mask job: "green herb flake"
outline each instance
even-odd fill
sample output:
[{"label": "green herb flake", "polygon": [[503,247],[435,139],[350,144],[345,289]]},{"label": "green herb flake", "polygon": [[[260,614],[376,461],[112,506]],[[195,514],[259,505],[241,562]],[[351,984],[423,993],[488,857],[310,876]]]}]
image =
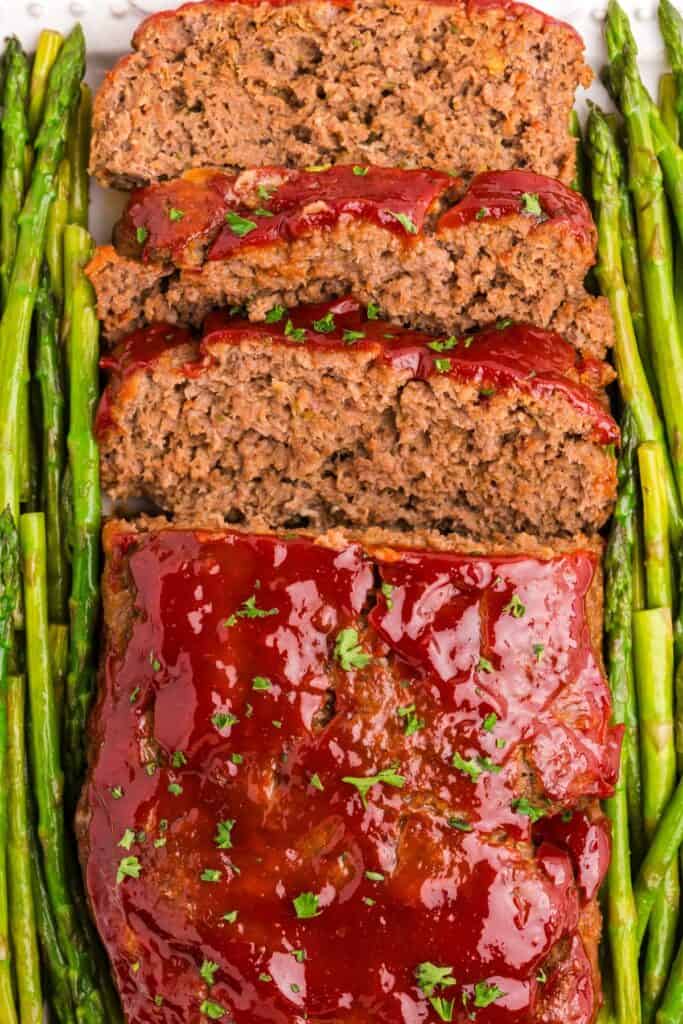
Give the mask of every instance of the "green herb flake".
[{"label": "green herb flake", "polygon": [[427,347],[437,352],[449,351],[458,345],[458,339],[454,335],[445,339],[439,340],[434,340],[428,343]]},{"label": "green herb flake", "polygon": [[274,186],[270,188],[262,184],[257,187],[257,192],[258,196],[262,201],[266,202],[270,200],[275,190]]},{"label": "green herb flake", "polygon": [[200,976],[205,981],[208,986],[212,986],[214,983],[214,979],[215,975],[219,969],[219,965],[211,960],[204,960],[200,969]]},{"label": "green herb flake", "polygon": [[478,757],[474,759],[466,760],[457,752],[453,754],[451,763],[454,768],[467,775],[471,778],[473,782],[477,782],[481,775],[485,773],[498,774],[502,771],[502,766],[496,764],[486,757]]},{"label": "green herb flake", "polygon": [[185,212],[179,209],[172,207],[169,212],[169,219],[173,222],[179,222],[185,217]]},{"label": "green herb flake", "polygon": [[517,594],[514,593],[509,603],[504,607],[503,611],[508,614],[517,619],[523,618],[526,612],[526,608]]},{"label": "green herb flake", "polygon": [[534,806],[527,798],[523,797],[513,801],[512,806],[513,811],[529,818],[532,824],[538,821],[546,815],[546,811],[541,808]]},{"label": "green herb flake", "polygon": [[384,874],[378,872],[370,871],[366,871],[365,876],[367,880],[375,882],[384,882],[385,878]]},{"label": "green herb flake", "polygon": [[335,641],[334,656],[339,662],[343,670],[348,672],[354,669],[362,669],[372,662],[372,657],[361,649],[358,633],[355,628],[347,628],[340,631]]},{"label": "green herb flake", "polygon": [[509,318],[502,318],[497,321],[495,326],[497,330],[501,331],[505,330],[513,324],[513,320]]},{"label": "green herb flake", "polygon": [[179,768],[185,766],[187,763],[187,757],[183,751],[175,751],[172,756],[172,766],[175,768]]},{"label": "green herb flake", "polygon": [[487,387],[483,388],[480,388],[479,392],[479,396],[484,398],[488,398],[493,397],[496,393],[496,389],[493,387]]},{"label": "green herb flake", "polygon": [[490,215],[489,208],[485,207],[481,207],[477,212],[475,216],[477,221],[481,221]]},{"label": "green herb flake", "polygon": [[501,749],[505,748],[507,742],[505,739],[501,738],[497,738],[495,742],[496,742],[496,745],[497,749]]},{"label": "green herb flake", "polygon": [[265,323],[275,323],[281,321],[287,311],[286,307],[279,305],[275,305],[265,314]]},{"label": "green herb flake", "polygon": [[204,1000],[200,1006],[200,1013],[211,1020],[219,1020],[224,1017],[227,1011],[220,1005],[210,1000]]},{"label": "green herb flake", "polygon": [[496,985],[482,981],[476,983],[474,993],[474,1006],[478,1008],[485,1008],[496,1002],[500,998],[507,994]]},{"label": "green herb flake", "polygon": [[217,729],[221,730],[232,726],[238,724],[239,720],[237,716],[229,712],[216,712],[211,719],[212,723]]},{"label": "green herb flake", "polygon": [[333,313],[330,310],[325,316],[317,320],[314,320],[312,325],[314,330],[319,333],[330,333],[334,331],[336,326]]},{"label": "green herb flake", "polygon": [[305,949],[298,949],[290,951],[298,963],[303,963],[306,959],[306,953]]},{"label": "green herb flake", "polygon": [[163,1006],[164,1002],[164,997],[161,995],[157,994],[154,998],[154,1002],[157,1007],[159,1007]]},{"label": "green herb flake", "polygon": [[262,217],[267,217],[269,218],[274,216],[273,212],[266,209],[262,207],[259,207],[253,210],[255,216]]},{"label": "green herb flake", "polygon": [[480,657],[477,666],[477,670],[488,674],[493,672],[494,668],[492,664],[489,660],[484,657]]},{"label": "green herb flake", "polygon": [[483,722],[483,727],[484,731],[488,732],[492,732],[496,725],[498,720],[498,715],[494,712],[490,712],[485,718]]},{"label": "green herb flake", "polygon": [[119,842],[118,846],[130,852],[132,846],[135,841],[135,835],[134,831],[130,829],[126,829],[122,838]]},{"label": "green herb flake", "polygon": [[380,318],[381,309],[379,305],[373,303],[369,303],[367,307],[366,313],[368,321],[373,321]]},{"label": "green herb flake", "polygon": [[236,922],[238,918],[238,910],[233,910],[223,915],[221,919],[226,922],[232,924]]},{"label": "green herb flake", "polygon": [[255,221],[243,217],[233,211],[227,211],[225,218],[228,226],[234,235],[242,238],[258,227]]},{"label": "green herb flake", "polygon": [[157,769],[157,763],[152,761],[145,764],[145,771],[147,775],[151,777],[156,773]]},{"label": "green herb flake", "polygon": [[137,961],[132,964],[131,965],[130,969],[132,973],[136,974],[140,971],[141,965],[139,961]]},{"label": "green herb flake", "polygon": [[473,831],[473,827],[464,818],[452,816],[447,819],[449,827],[465,832],[469,832]]},{"label": "green herb flake", "polygon": [[288,319],[286,323],[284,332],[286,336],[297,342],[302,342],[305,340],[306,332],[304,328],[295,328],[291,319]]},{"label": "green herb flake", "polygon": [[149,236],[149,232],[147,228],[143,226],[138,226],[136,232],[136,237],[138,244],[143,245],[147,240]]},{"label": "green herb flake", "polygon": [[211,869],[204,869],[200,876],[200,880],[204,882],[217,883],[221,880],[222,874],[221,870]]},{"label": "green herb flake", "polygon": [[258,975],[259,980],[263,982],[268,983],[272,982],[272,976],[267,973],[263,972]]},{"label": "green herb flake", "polygon": [[439,995],[437,990],[448,988],[458,983],[452,974],[452,967],[445,966],[441,967],[429,962],[425,962],[418,965],[415,974],[418,987],[427,998],[440,1019],[447,1022],[452,1021],[455,1003],[455,999],[447,1000],[443,995]]},{"label": "green herb flake", "polygon": [[313,788],[320,791],[324,791],[324,786],[322,782],[318,773],[314,773],[310,778],[309,783]]},{"label": "green herb flake", "polygon": [[363,176],[367,175],[369,168],[356,165],[353,168],[353,174],[356,176]]},{"label": "green herb flake", "polygon": [[426,724],[424,719],[420,719],[416,713],[416,707],[414,703],[397,709],[398,717],[404,720],[404,735],[408,737],[420,731]]},{"label": "green herb flake", "polygon": [[111,789],[111,794],[113,799],[118,800],[122,798],[124,794],[123,795],[123,790],[120,786],[116,786]]},{"label": "green herb flake", "polygon": [[319,897],[311,892],[303,892],[296,897],[293,901],[294,908],[298,919],[309,919],[318,916],[322,912],[319,908]]},{"label": "green herb flake", "polygon": [[163,838],[159,838],[154,841],[154,848],[162,848],[166,846],[167,840],[164,836]]},{"label": "green herb flake", "polygon": [[217,824],[217,833],[214,838],[214,842],[219,849],[231,849],[232,845],[231,832],[237,822],[233,819],[222,821]]},{"label": "green herb flake", "polygon": [[272,688],[272,684],[269,678],[261,676],[255,676],[252,681],[252,690],[257,691],[268,691]]},{"label": "green herb flake", "polygon": [[349,329],[345,329],[343,332],[343,341],[348,344],[350,344],[360,340],[363,340],[366,336],[364,332],[360,331],[356,331]]},{"label": "green herb flake", "polygon": [[383,770],[374,775],[363,777],[353,777],[347,776],[342,778],[342,782],[356,787],[360,795],[364,808],[368,806],[367,801],[367,797],[370,790],[376,785],[381,784],[385,784],[398,789],[402,789],[405,785],[405,777],[397,773],[398,764]]},{"label": "green herb flake", "polygon": [[138,879],[142,869],[139,860],[136,856],[129,856],[121,859],[117,870],[116,883],[118,885],[122,883],[124,879],[128,877]]},{"label": "green herb flake", "polygon": [[381,593],[385,598],[387,607],[390,612],[393,608],[393,601],[392,596],[395,588],[391,583],[383,582],[381,586]]},{"label": "green herb flake", "polygon": [[370,897],[365,896],[367,897],[362,897],[362,902],[366,905],[370,907],[372,907],[376,905],[376,901]]},{"label": "green herb flake", "polygon": [[541,643],[535,643],[533,646],[533,651],[536,661],[540,663],[543,659],[545,649],[545,645]]},{"label": "green herb flake", "polygon": [[168,787],[168,792],[176,796],[183,794],[183,787],[176,782],[171,782]]},{"label": "green herb flake", "polygon": [[273,615],[277,615],[279,610],[277,608],[263,609],[256,607],[256,596],[254,594],[244,601],[241,607],[236,613],[239,618],[258,619],[269,617]]},{"label": "green herb flake", "polygon": [[295,983],[290,983],[290,989],[294,994],[298,994],[300,991],[300,986]]},{"label": "green herb flake", "polygon": [[399,222],[406,231],[408,233],[414,235],[418,233],[418,228],[410,217],[404,213],[398,213],[390,210],[386,211]]},{"label": "green herb flake", "polygon": [[536,979],[539,984],[545,984],[548,979],[548,975],[544,969],[539,969],[536,975]]},{"label": "green herb flake", "polygon": [[243,755],[236,753],[232,753],[230,757],[231,762],[235,765],[238,766],[242,764],[244,760]]},{"label": "green herb flake", "polygon": [[440,373],[446,373],[450,371],[452,366],[452,362],[450,358],[438,358],[434,360],[436,369]]},{"label": "green herb flake", "polygon": [[138,686],[131,692],[129,700],[131,704],[137,703],[136,702],[142,689]]},{"label": "green herb flake", "polygon": [[281,720],[272,720],[272,725],[277,729],[281,729],[283,724]]},{"label": "green herb flake", "polygon": [[156,656],[152,651],[149,658],[151,667],[155,673],[159,672],[161,669],[161,664]]},{"label": "green herb flake", "polygon": [[521,205],[522,211],[526,214],[536,216],[542,216],[543,212],[538,194],[534,193],[524,193],[521,197]]}]

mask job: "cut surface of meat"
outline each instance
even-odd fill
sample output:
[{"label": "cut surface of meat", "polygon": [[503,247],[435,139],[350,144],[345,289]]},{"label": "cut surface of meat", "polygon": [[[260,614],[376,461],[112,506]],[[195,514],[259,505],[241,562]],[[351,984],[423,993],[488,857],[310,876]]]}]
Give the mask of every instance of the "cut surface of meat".
[{"label": "cut surface of meat", "polygon": [[198,1024],[208,1018],[235,1022],[424,1024],[446,1018],[464,1024],[474,1010],[479,1024],[553,1023],[564,998],[570,1024],[592,1024],[600,1001],[594,961],[600,927],[593,895],[606,868],[609,840],[591,848],[591,882],[581,868],[591,829],[605,829],[594,801],[613,791],[621,734],[610,726],[610,695],[593,645],[601,633],[599,545],[581,538],[547,549],[528,539],[482,550],[463,540],[411,538],[403,548],[388,534],[311,537],[112,523],[105,529],[105,638],[99,699],[90,724],[91,762],[77,825],[89,896],[130,1024]]},{"label": "cut surface of meat", "polygon": [[507,535],[525,530],[548,536],[600,529],[612,511],[616,482],[615,444],[620,437],[599,390],[608,368],[592,359],[583,360],[559,336],[526,326],[504,326],[472,336],[435,338],[372,319],[353,298],[284,313],[278,323],[255,323],[217,313],[208,319],[200,345],[184,330],[159,325],[135,334],[103,363],[114,371],[100,406],[97,423],[104,488],[116,502],[143,496],[164,512],[191,518],[196,509],[247,524],[258,518],[272,529],[303,524],[322,529],[335,525],[454,529],[483,539],[496,530]]},{"label": "cut surface of meat", "polygon": [[132,330],[153,321],[198,326],[214,307],[245,306],[251,320],[263,320],[273,308],[320,301],[349,293],[380,308],[385,316],[410,326],[450,333],[488,325],[499,319],[529,321],[545,327],[559,324],[579,350],[602,358],[612,342],[612,326],[607,301],[587,294],[583,279],[595,261],[596,231],[584,198],[555,180],[525,172],[485,173],[475,178],[463,199],[455,204],[452,178],[433,171],[357,166],[334,167],[314,172],[267,168],[230,177],[210,170],[135,192],[115,232],[116,249],[100,248],[89,268],[107,341],[114,342]]},{"label": "cut surface of meat", "polygon": [[332,162],[434,167],[451,173],[464,183],[475,173],[490,168],[533,168],[570,183],[575,169],[575,144],[567,128],[577,86],[590,84],[592,75],[583,58],[583,43],[573,29],[523,4],[397,0],[358,0],[354,3],[306,0],[291,3],[213,2],[209,1],[148,19],[135,34],[135,52],[122,59],[108,75],[95,101],[91,171],[103,184],[127,187],[173,177],[198,166],[235,169],[276,164],[293,167],[319,166]]}]

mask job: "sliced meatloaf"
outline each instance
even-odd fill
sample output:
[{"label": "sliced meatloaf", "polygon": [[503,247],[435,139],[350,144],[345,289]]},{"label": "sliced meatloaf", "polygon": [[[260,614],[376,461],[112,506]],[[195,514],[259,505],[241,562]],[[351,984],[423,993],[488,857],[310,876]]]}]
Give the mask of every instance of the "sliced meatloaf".
[{"label": "sliced meatloaf", "polygon": [[198,344],[187,331],[160,325],[134,334],[104,364],[114,371],[98,414],[103,486],[116,501],[144,496],[162,510],[190,518],[197,511],[222,514],[228,522],[251,523],[257,516],[274,528],[305,522],[320,529],[335,525],[460,529],[476,537],[527,530],[546,536],[601,528],[612,511],[615,488],[614,446],[619,434],[597,390],[608,368],[592,359],[583,360],[559,336],[526,326],[497,327],[475,336],[435,338],[372,319],[354,299],[299,309],[269,325],[213,313]]},{"label": "sliced meatloaf", "polygon": [[188,169],[205,166],[234,169],[277,164],[292,167],[354,161],[411,167],[432,166],[452,173],[460,182],[487,168],[533,168],[570,183],[574,173],[574,144],[568,129],[576,86],[589,84],[592,75],[583,58],[583,42],[571,27],[512,0],[277,0],[263,3],[210,0],[151,18],[135,33],[134,53],[122,59],[106,79],[95,104],[91,170],[102,183],[124,188],[175,177]]},{"label": "sliced meatloaf", "polygon": [[89,270],[106,336],[111,342],[152,321],[199,326],[211,308],[246,304],[250,319],[262,320],[274,307],[321,301],[350,292],[393,319],[425,330],[460,331],[508,318],[559,328],[579,349],[602,358],[613,339],[608,301],[587,295],[583,279],[595,260],[596,233],[587,204],[578,194],[555,181],[532,173],[487,173],[476,178],[462,201],[454,203],[451,178],[437,172],[384,169],[355,165],[314,172],[250,171],[236,177],[206,172],[134,193],[115,234],[117,250],[101,249]]},{"label": "sliced meatloaf", "polygon": [[547,548],[528,538],[481,548],[463,540],[386,534],[307,536],[112,523],[105,529],[105,638],[99,699],[90,723],[90,768],[78,815],[80,850],[93,915],[110,956],[128,1024],[199,1024],[205,1020],[373,1024],[477,1020],[480,1024],[593,1024],[601,998],[595,964],[600,925],[595,898],[609,859],[609,837],[595,801],[613,792],[621,733],[610,726],[610,696],[600,665],[600,545],[579,537]]}]

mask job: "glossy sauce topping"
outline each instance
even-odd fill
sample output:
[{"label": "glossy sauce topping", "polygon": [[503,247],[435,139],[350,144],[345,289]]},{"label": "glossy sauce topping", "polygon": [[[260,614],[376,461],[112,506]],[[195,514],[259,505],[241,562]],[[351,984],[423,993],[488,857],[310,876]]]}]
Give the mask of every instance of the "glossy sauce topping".
[{"label": "glossy sauce topping", "polygon": [[[484,398],[514,387],[535,395],[559,393],[592,421],[595,440],[602,445],[618,443],[619,428],[600,402],[594,388],[581,382],[584,377],[592,381],[600,375],[598,362],[580,359],[573,348],[557,334],[530,326],[503,322],[497,327],[468,336],[437,338],[378,319],[376,309],[369,312],[354,299],[346,298],[327,303],[303,306],[287,311],[282,307],[271,312],[279,318],[271,323],[250,321],[221,312],[208,316],[196,362],[178,368],[179,373],[196,375],[212,363],[212,351],[225,344],[238,344],[246,339],[261,339],[265,342],[347,350],[368,349],[393,368],[421,381],[439,375],[478,385]],[[150,366],[144,329],[136,332],[106,360],[106,367],[124,375]],[[164,328],[152,327],[151,346],[156,356],[175,345],[170,331],[168,344],[164,344]],[[109,412],[98,417],[100,431],[112,424]],[[111,404],[105,390],[104,407],[108,410]]]},{"label": "glossy sauce topping", "polygon": [[[527,1023],[561,966],[542,970],[555,943],[575,934],[581,902],[568,842],[536,832],[544,815],[561,814],[579,798],[605,795],[613,784],[620,737],[609,726],[609,693],[589,645],[584,599],[595,569],[594,556],[579,551],[552,559],[471,557],[411,551],[368,554],[355,544],[335,552],[305,539],[166,531],[142,537],[119,535],[108,558],[107,584],[113,601],[132,591],[136,608],[116,638],[109,634],[99,706],[94,719],[96,756],[88,787],[87,882],[100,931],[111,955],[130,1024],[192,1022],[212,1017],[241,1024],[322,1022],[422,1024],[443,1019],[494,1024]],[[587,741],[595,755],[564,763],[563,751],[542,742],[559,725],[583,749]],[[594,715],[562,705],[564,692],[586,693]],[[562,799],[543,783],[562,771]],[[591,997],[585,1022],[595,1007],[589,972],[580,981]],[[432,988],[430,964],[447,968]]]}]

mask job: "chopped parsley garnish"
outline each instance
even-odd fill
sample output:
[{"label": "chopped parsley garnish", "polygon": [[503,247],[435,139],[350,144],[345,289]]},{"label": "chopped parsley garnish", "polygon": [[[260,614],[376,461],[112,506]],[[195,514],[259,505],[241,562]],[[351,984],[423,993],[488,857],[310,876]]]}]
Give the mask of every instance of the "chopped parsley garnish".
[{"label": "chopped parsley garnish", "polygon": [[573,812],[570,810],[566,810],[561,814],[561,819],[565,824],[571,821],[573,817]]},{"label": "chopped parsley garnish", "polygon": [[233,211],[227,211],[225,219],[232,233],[239,237],[243,237],[258,227],[255,221],[243,217]]},{"label": "chopped parsley garnish", "polygon": [[336,326],[333,313],[330,310],[325,316],[317,320],[314,320],[312,325],[314,330],[320,333],[329,333],[333,332]]},{"label": "chopped parsley garnish", "polygon": [[356,787],[360,795],[364,807],[367,807],[367,796],[371,788],[379,784],[385,784],[395,788],[402,789],[405,784],[405,777],[397,773],[398,764],[383,770],[374,775],[365,777],[353,777],[347,776],[342,778],[343,782]]},{"label": "chopped parsley garnish", "polygon": [[266,313],[265,320],[266,323],[272,323],[279,322],[284,316],[287,311],[285,306],[280,305],[275,305]]},{"label": "chopped parsley garnish", "polygon": [[385,598],[388,610],[392,610],[393,606],[393,601],[392,597],[394,589],[395,589],[393,585],[386,582],[383,582],[381,586],[381,593]]},{"label": "chopped parsley garnish", "polygon": [[382,873],[378,872],[370,871],[366,871],[365,876],[369,881],[380,882],[384,882],[385,877]]},{"label": "chopped parsley garnish", "polygon": [[336,639],[334,650],[334,656],[340,663],[343,670],[348,671],[365,668],[372,660],[371,656],[361,649],[357,629],[349,627],[340,631]]},{"label": "chopped parsley garnish", "polygon": [[213,883],[217,883],[221,880],[222,872],[216,869],[204,869],[199,877],[201,881]]},{"label": "chopped parsley garnish", "polygon": [[505,995],[506,993],[496,985],[482,981],[476,983],[474,994],[474,1006],[478,1008],[485,1008],[489,1006]]},{"label": "chopped parsley garnish", "polygon": [[132,848],[131,847],[135,841],[135,835],[134,831],[130,829],[126,829],[122,838],[117,845],[128,851]]},{"label": "chopped parsley garnish", "polygon": [[139,226],[136,231],[137,242],[141,245],[145,243],[149,235],[148,229],[143,226]]},{"label": "chopped parsley garnish", "polygon": [[135,974],[139,972],[141,965],[139,961],[137,961],[132,964],[131,965],[131,971]]},{"label": "chopped parsley garnish", "polygon": [[389,210],[388,213],[398,221],[409,234],[417,234],[418,230],[417,227],[411,218],[406,213],[399,213]]},{"label": "chopped parsley garnish", "polygon": [[433,350],[439,352],[448,351],[454,348],[458,343],[457,337],[453,336],[442,340],[435,340],[428,343],[428,347]]},{"label": "chopped parsley garnish", "polygon": [[399,717],[404,720],[404,735],[408,737],[421,730],[425,725],[425,720],[419,718],[416,714],[416,708],[415,703],[407,706],[398,708],[397,713]]},{"label": "chopped parsley garnish", "polygon": [[509,603],[504,607],[503,611],[518,619],[523,617],[526,612],[526,608],[517,594],[514,593]]},{"label": "chopped parsley garnish", "polygon": [[365,338],[365,333],[361,331],[356,331],[348,329],[343,330],[343,341],[350,344]]},{"label": "chopped parsley garnish", "polygon": [[238,913],[237,909],[232,911],[228,912],[222,916],[222,920],[232,924],[236,922],[238,917]]},{"label": "chopped parsley garnish", "polygon": [[163,1005],[164,1001],[164,997],[161,995],[157,994],[154,998],[154,1002],[157,1007],[161,1007]]},{"label": "chopped parsley garnish", "polygon": [[376,905],[376,901],[370,897],[365,896],[367,897],[362,897],[362,902],[368,906],[371,907]]},{"label": "chopped parsley garnish", "polygon": [[317,916],[322,912],[319,908],[319,897],[311,892],[303,892],[293,899],[293,903],[296,913],[298,919],[309,919]]},{"label": "chopped parsley garnish", "polygon": [[448,818],[448,822],[449,827],[465,832],[471,832],[473,829],[471,825],[463,818],[453,816]]},{"label": "chopped parsley garnish", "polygon": [[173,222],[179,222],[184,218],[185,214],[182,210],[172,207],[169,212],[169,219]]},{"label": "chopped parsley garnish", "polygon": [[284,332],[286,336],[297,342],[301,342],[305,340],[305,329],[301,328],[295,328],[290,318],[286,323]]},{"label": "chopped parsley garnish", "polygon": [[445,373],[449,372],[452,366],[452,362],[450,358],[437,358],[435,361],[435,367],[439,373]]},{"label": "chopped parsley garnish", "polygon": [[437,990],[448,988],[458,983],[452,974],[452,967],[448,966],[441,967],[429,962],[425,962],[418,965],[415,972],[418,987],[427,998],[442,1021],[452,1022],[455,999],[448,1000],[442,995],[438,995]]},{"label": "chopped parsley garnish", "polygon": [[489,732],[493,731],[498,720],[498,715],[494,712],[490,712],[485,718],[483,722],[483,727],[484,731]]},{"label": "chopped parsley garnish", "polygon": [[473,782],[477,782],[481,775],[485,773],[499,774],[503,767],[497,765],[488,758],[484,757],[478,757],[475,759],[466,760],[457,752],[452,755],[452,766],[470,777]]},{"label": "chopped parsley garnish", "polygon": [[116,885],[120,884],[127,877],[139,879],[142,869],[139,860],[136,856],[123,857],[119,864],[116,879]]},{"label": "chopped parsley garnish", "polygon": [[539,984],[544,984],[547,982],[548,978],[546,971],[540,968],[536,975],[536,979]]},{"label": "chopped parsley garnish", "polygon": [[154,840],[154,848],[163,848],[166,844],[168,840],[164,837]]},{"label": "chopped parsley garnish", "polygon": [[137,686],[131,693],[129,699],[130,703],[133,704],[136,702],[139,696],[141,687]]},{"label": "chopped parsley garnish", "polygon": [[200,975],[209,987],[214,984],[214,977],[219,968],[218,964],[209,960],[204,960],[200,969]]},{"label": "chopped parsley garnish", "polygon": [[272,688],[272,684],[269,678],[261,676],[255,676],[252,681],[252,690],[257,691],[268,691]]},{"label": "chopped parsley garnish", "polygon": [[172,756],[172,764],[174,768],[179,768],[187,764],[187,758],[183,751],[176,751]]},{"label": "chopped parsley garnish", "polygon": [[353,168],[353,174],[357,176],[365,176],[368,172],[368,168],[356,165]]},{"label": "chopped parsley garnish", "polygon": [[244,759],[242,755],[237,753],[232,753],[230,759],[233,764],[237,766],[241,765]]},{"label": "chopped parsley garnish", "polygon": [[157,770],[157,766],[156,762],[152,761],[145,764],[145,770],[147,775],[151,777],[155,774]]},{"label": "chopped parsley garnish", "polygon": [[538,821],[546,815],[546,811],[541,808],[534,806],[527,798],[523,797],[513,801],[512,806],[513,811],[529,818],[532,824]]},{"label": "chopped parsley garnish", "polygon": [[275,190],[273,187],[269,188],[263,185],[259,185],[257,188],[257,193],[259,198],[264,201],[269,201],[272,197],[272,195]]},{"label": "chopped parsley garnish", "polygon": [[482,207],[477,211],[476,216],[476,220],[480,221],[484,219],[489,216],[490,212],[487,207]]},{"label": "chopped parsley garnish", "polygon": [[255,216],[262,217],[273,217],[274,215],[272,212],[262,207],[259,207],[253,210]]},{"label": "chopped parsley garnish", "polygon": [[256,607],[256,596],[253,595],[244,601],[241,608],[236,613],[237,617],[244,618],[263,618],[278,614],[278,608],[264,609]]},{"label": "chopped parsley garnish", "polygon": [[497,738],[496,741],[496,747],[499,749],[503,749],[506,745],[506,740],[502,738]]},{"label": "chopped parsley garnish", "polygon": [[487,387],[479,389],[479,396],[481,397],[488,398],[494,396],[496,393],[496,389],[492,387]]},{"label": "chopped parsley garnish", "polygon": [[282,727],[282,721],[280,720],[272,720],[272,725],[277,729],[281,729]]},{"label": "chopped parsley garnish", "polygon": [[202,1014],[211,1020],[220,1020],[227,1012],[223,1007],[216,1003],[209,1000],[204,1000],[200,1006],[200,1013]]},{"label": "chopped parsley garnish", "polygon": [[265,982],[267,983],[272,982],[272,976],[267,973],[263,972],[258,975],[260,981]]},{"label": "chopped parsley garnish", "polygon": [[239,722],[238,717],[229,712],[216,712],[211,719],[213,725],[220,730],[229,727],[231,727]]},{"label": "chopped parsley garnish", "polygon": [[111,789],[111,794],[113,799],[118,800],[123,797],[123,790],[120,786],[116,786]]},{"label": "chopped parsley garnish", "polygon": [[297,962],[301,963],[305,961],[306,957],[306,950],[302,949],[291,950],[291,953],[297,961]]},{"label": "chopped parsley garnish", "polygon": [[181,785],[176,782],[171,782],[168,787],[168,792],[175,796],[183,794],[183,789]]},{"label": "chopped parsley garnish", "polygon": [[513,320],[509,318],[504,318],[496,321],[496,329],[500,331],[506,330],[510,326],[513,324]]},{"label": "chopped parsley garnish", "polygon": [[149,658],[150,664],[152,668],[155,673],[160,671],[161,665],[158,659],[152,651]]},{"label": "chopped parsley garnish", "polygon": [[542,216],[543,212],[538,194],[534,193],[524,193],[521,197],[521,204],[523,212],[530,215],[538,216]]},{"label": "chopped parsley garnish", "polygon": [[313,788],[320,791],[324,791],[324,786],[322,782],[318,773],[314,773],[310,778],[309,783]]},{"label": "chopped parsley garnish", "polygon": [[370,321],[379,319],[380,314],[381,310],[379,305],[373,303],[369,303],[367,307],[367,319]]},{"label": "chopped parsley garnish", "polygon": [[223,821],[217,823],[217,832],[214,838],[214,842],[219,849],[232,849],[232,842],[231,833],[236,823],[234,819],[230,819]]},{"label": "chopped parsley garnish", "polygon": [[541,643],[537,643],[533,645],[533,652],[536,659],[539,663],[542,661],[545,649],[545,645]]},{"label": "chopped parsley garnish", "polygon": [[477,669],[480,671],[487,673],[492,673],[494,670],[492,663],[487,659],[483,657],[480,657],[478,662]]}]

